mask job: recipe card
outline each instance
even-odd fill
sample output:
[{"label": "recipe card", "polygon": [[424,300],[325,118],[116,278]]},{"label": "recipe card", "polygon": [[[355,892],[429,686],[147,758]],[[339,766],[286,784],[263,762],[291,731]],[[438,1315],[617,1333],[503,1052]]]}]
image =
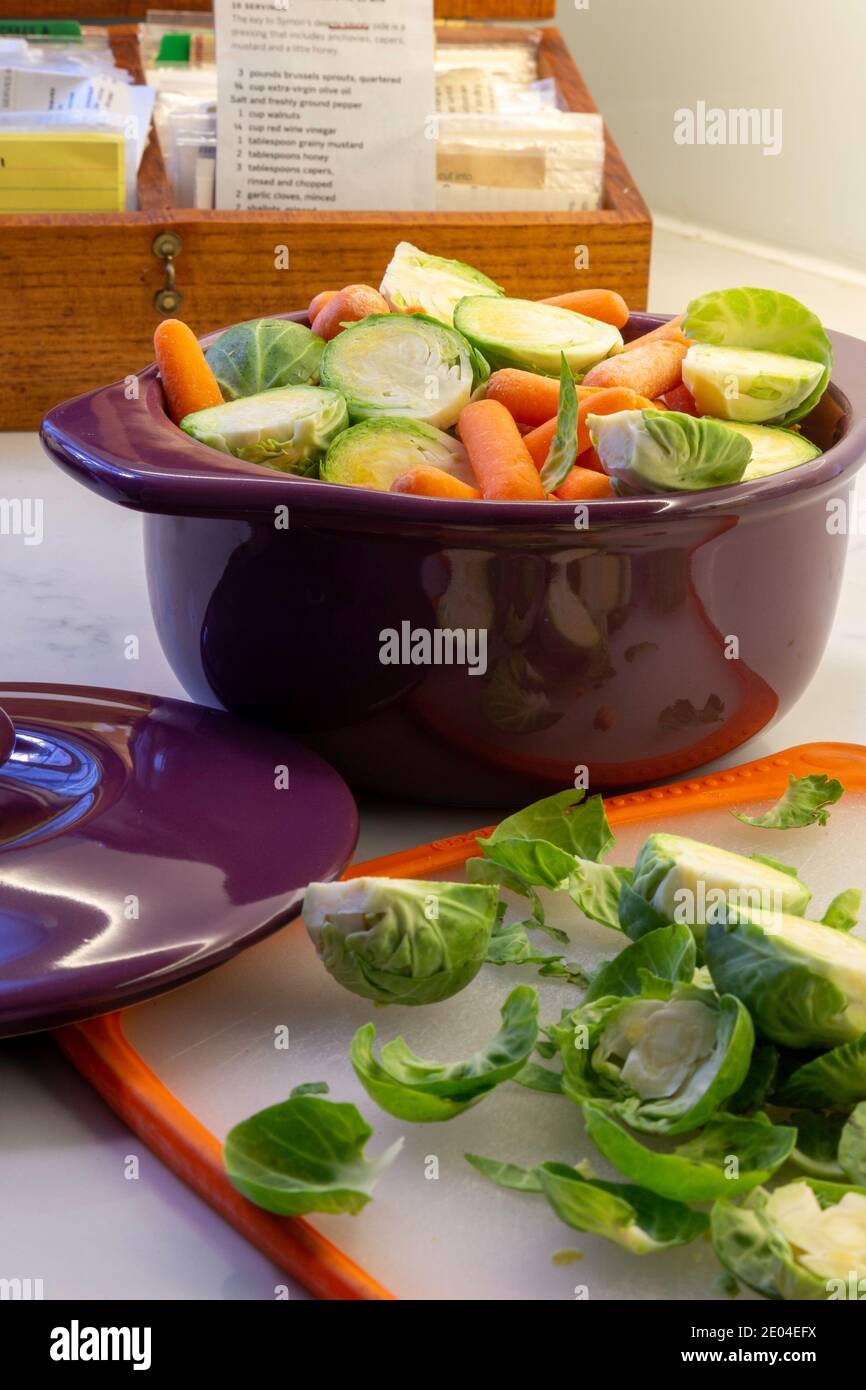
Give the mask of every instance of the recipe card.
[{"label": "recipe card", "polygon": [[430,210],[435,201],[435,109],[433,0],[280,0],[268,5],[252,0],[215,0],[215,17],[218,81],[217,207],[232,209],[277,210]]}]

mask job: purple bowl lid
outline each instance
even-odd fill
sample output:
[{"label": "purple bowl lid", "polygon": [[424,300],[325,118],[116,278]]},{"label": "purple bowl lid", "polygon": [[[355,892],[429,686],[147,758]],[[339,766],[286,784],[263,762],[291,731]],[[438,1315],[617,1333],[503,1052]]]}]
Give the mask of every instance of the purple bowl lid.
[{"label": "purple bowl lid", "polygon": [[125,692],[68,686],[11,684],[0,688],[0,698],[15,726],[15,749],[0,770],[0,1036],[47,1028],[126,1005],[167,990],[206,971],[281,926],[298,914],[307,882],[338,877],[354,850],[358,824],[355,803],[343,780],[325,762],[284,735],[190,703]]},{"label": "purple bowl lid", "polygon": [[5,763],[15,744],[15,730],[13,724],[4,710],[0,708],[0,768]]}]

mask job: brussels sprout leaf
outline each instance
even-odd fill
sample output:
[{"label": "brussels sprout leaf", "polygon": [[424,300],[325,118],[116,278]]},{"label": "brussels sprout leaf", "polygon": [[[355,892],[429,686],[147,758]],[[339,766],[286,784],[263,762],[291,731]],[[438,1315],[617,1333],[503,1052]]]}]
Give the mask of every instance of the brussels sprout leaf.
[{"label": "brussels sprout leaf", "polygon": [[375,1026],[370,1022],[357,1031],[351,1045],[350,1058],[358,1079],[371,1097],[382,1109],[399,1118],[420,1123],[442,1121],[456,1117],[479,1101],[499,1084],[516,1075],[525,1065],[534,1049],[537,1038],[538,994],[531,986],[519,985],[510,993],[501,1010],[502,1027],[489,1044],[464,1062],[442,1064],[418,1058],[400,1037],[383,1045],[380,1063],[374,1056]]},{"label": "brussels sprout leaf", "polygon": [[624,868],[609,866],[582,859],[578,861],[569,877],[568,892],[572,900],[587,917],[614,930],[620,931],[619,910],[619,900],[623,885],[630,883],[631,871]]},{"label": "brussels sprout leaf", "polygon": [[323,1095],[328,1093],[330,1088],[327,1082],[320,1081],[303,1083],[293,1088],[290,1094],[290,1100],[305,1095]]},{"label": "brussels sprout leaf", "polygon": [[541,1183],[534,1168],[526,1168],[473,1154],[467,1152],[464,1157],[481,1174],[497,1185],[516,1191],[541,1193],[542,1189]]},{"label": "brussels sprout leaf", "polygon": [[235,1126],[228,1134],[223,1151],[226,1170],[233,1185],[252,1202],[278,1215],[297,1215],[310,1212],[357,1213],[370,1200],[374,1184],[402,1148],[401,1138],[374,1161],[366,1160],[363,1150],[373,1131],[354,1106],[306,1094],[267,1108]]},{"label": "brussels sprout leaf", "polygon": [[858,1102],[866,1100],[866,1034],[857,1040],[836,1047],[819,1055],[790,1073],[779,1091],[773,1095],[773,1103],[786,1106],[816,1109],[847,1109]]},{"label": "brussels sprout leaf", "polygon": [[840,893],[832,900],[822,918],[822,924],[837,930],[846,932],[850,931],[856,926],[861,905],[862,894],[860,889],[850,888]]},{"label": "brussels sprout leaf", "polygon": [[760,828],[783,829],[804,827],[813,824],[826,825],[829,817],[826,807],[838,801],[845,790],[837,779],[828,779],[827,774],[812,774],[799,778],[790,775],[788,787],[783,795],[769,811],[761,815],[753,817],[740,813],[732,812],[740,821]]},{"label": "brussels sprout leaf", "polygon": [[584,1003],[607,996],[641,995],[643,984],[643,972],[648,971],[658,977],[674,982],[690,982],[694,974],[696,953],[694,937],[686,924],[676,924],[655,929],[628,945],[616,957],[600,966],[593,974]]},{"label": "brussels sprout leaf", "polygon": [[542,840],[583,859],[600,860],[614,842],[601,797],[596,795],[586,799],[583,790],[567,790],[538,801],[502,821],[488,838],[477,841],[483,849],[502,840],[518,839]]},{"label": "brussels sprout leaf", "polygon": [[561,955],[541,952],[534,945],[527,934],[529,930],[540,930],[550,934],[556,932],[556,939],[566,935],[533,919],[500,924],[491,935],[486,962],[495,965],[539,965],[539,974],[546,976],[559,976],[581,986],[586,982],[586,975],[580,966],[569,962]]},{"label": "brussels sprout leaf", "polygon": [[814,1177],[833,1180],[844,1180],[845,1174],[838,1160],[839,1140],[848,1118],[842,1113],[828,1114],[805,1110],[793,1112],[789,1119],[797,1130],[797,1144],[791,1156],[792,1162],[803,1171]]},{"label": "brussels sprout leaf", "polygon": [[608,1160],[627,1178],[664,1197],[688,1201],[704,1201],[748,1191],[766,1181],[790,1157],[797,1138],[797,1129],[769,1124],[765,1117],[749,1119],[721,1115],[711,1118],[694,1138],[666,1153],[652,1151],[615,1122],[599,1104],[587,1103],[583,1110],[588,1133]]},{"label": "brussels sprout leaf", "polygon": [[862,1186],[866,1186],[866,1103],[860,1103],[855,1108],[841,1132],[838,1147],[838,1161],[844,1173],[850,1181]]},{"label": "brussels sprout leaf", "polygon": [[618,916],[621,929],[635,942],[647,934],[668,926],[670,921],[669,916],[655,908],[629,884],[624,884],[621,890],[618,906]]},{"label": "brussels sprout leaf", "polygon": [[562,1080],[561,1073],[550,1068],[539,1065],[530,1061],[512,1078],[515,1082],[528,1089],[548,1094],[562,1094]]},{"label": "brussels sprout leaf", "polygon": [[735,1114],[740,1114],[755,1110],[763,1105],[775,1082],[779,1066],[779,1051],[772,1043],[761,1043],[756,1045],[753,1051],[749,1069],[741,1086],[728,1102],[728,1109]]},{"label": "brussels sprout leaf", "polygon": [[561,1220],[574,1229],[602,1236],[635,1254],[645,1254],[689,1243],[703,1233],[709,1223],[706,1214],[693,1211],[683,1203],[667,1199],[638,1186],[584,1178],[576,1169],[560,1163],[544,1163],[535,1170],[547,1200]]},{"label": "brussels sprout leaf", "polygon": [[577,453],[578,401],[572,373],[564,353],[561,353],[560,389],[556,430],[540,475],[542,485],[546,493],[553,493],[564,481],[574,464]]}]

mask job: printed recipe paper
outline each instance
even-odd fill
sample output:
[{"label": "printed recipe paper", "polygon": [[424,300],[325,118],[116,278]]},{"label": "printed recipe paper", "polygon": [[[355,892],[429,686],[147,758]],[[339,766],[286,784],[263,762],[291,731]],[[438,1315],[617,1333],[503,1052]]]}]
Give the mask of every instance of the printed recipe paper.
[{"label": "printed recipe paper", "polygon": [[432,0],[219,0],[215,2],[218,83],[217,207],[232,209],[287,210],[428,210],[435,205],[434,41]]}]

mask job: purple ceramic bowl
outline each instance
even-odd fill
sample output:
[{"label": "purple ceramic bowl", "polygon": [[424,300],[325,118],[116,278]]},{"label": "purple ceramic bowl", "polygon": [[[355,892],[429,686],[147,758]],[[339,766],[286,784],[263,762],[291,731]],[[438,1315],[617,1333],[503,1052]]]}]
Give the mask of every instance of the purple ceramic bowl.
[{"label": "purple ceramic bowl", "polygon": [[[229,458],[185,436],[167,418],[155,366],[139,374],[137,400],[123,381],[51,410],[43,424],[44,445],[66,471],[108,499],[143,512],[150,599],[166,658],[191,696],[291,730],[330,760],[354,787],[424,802],[513,806],[572,783],[585,766],[593,788],[622,788],[685,772],[737,748],[791,706],[816,671],[832,624],[848,538],[838,519],[866,453],[866,343],[835,333],[833,384],[804,429],[826,452],[813,462],[764,480],[686,495],[592,501],[587,504],[444,501],[369,491],[297,478]],[[665,316],[634,314],[624,336],[633,338],[664,321]]]}]

